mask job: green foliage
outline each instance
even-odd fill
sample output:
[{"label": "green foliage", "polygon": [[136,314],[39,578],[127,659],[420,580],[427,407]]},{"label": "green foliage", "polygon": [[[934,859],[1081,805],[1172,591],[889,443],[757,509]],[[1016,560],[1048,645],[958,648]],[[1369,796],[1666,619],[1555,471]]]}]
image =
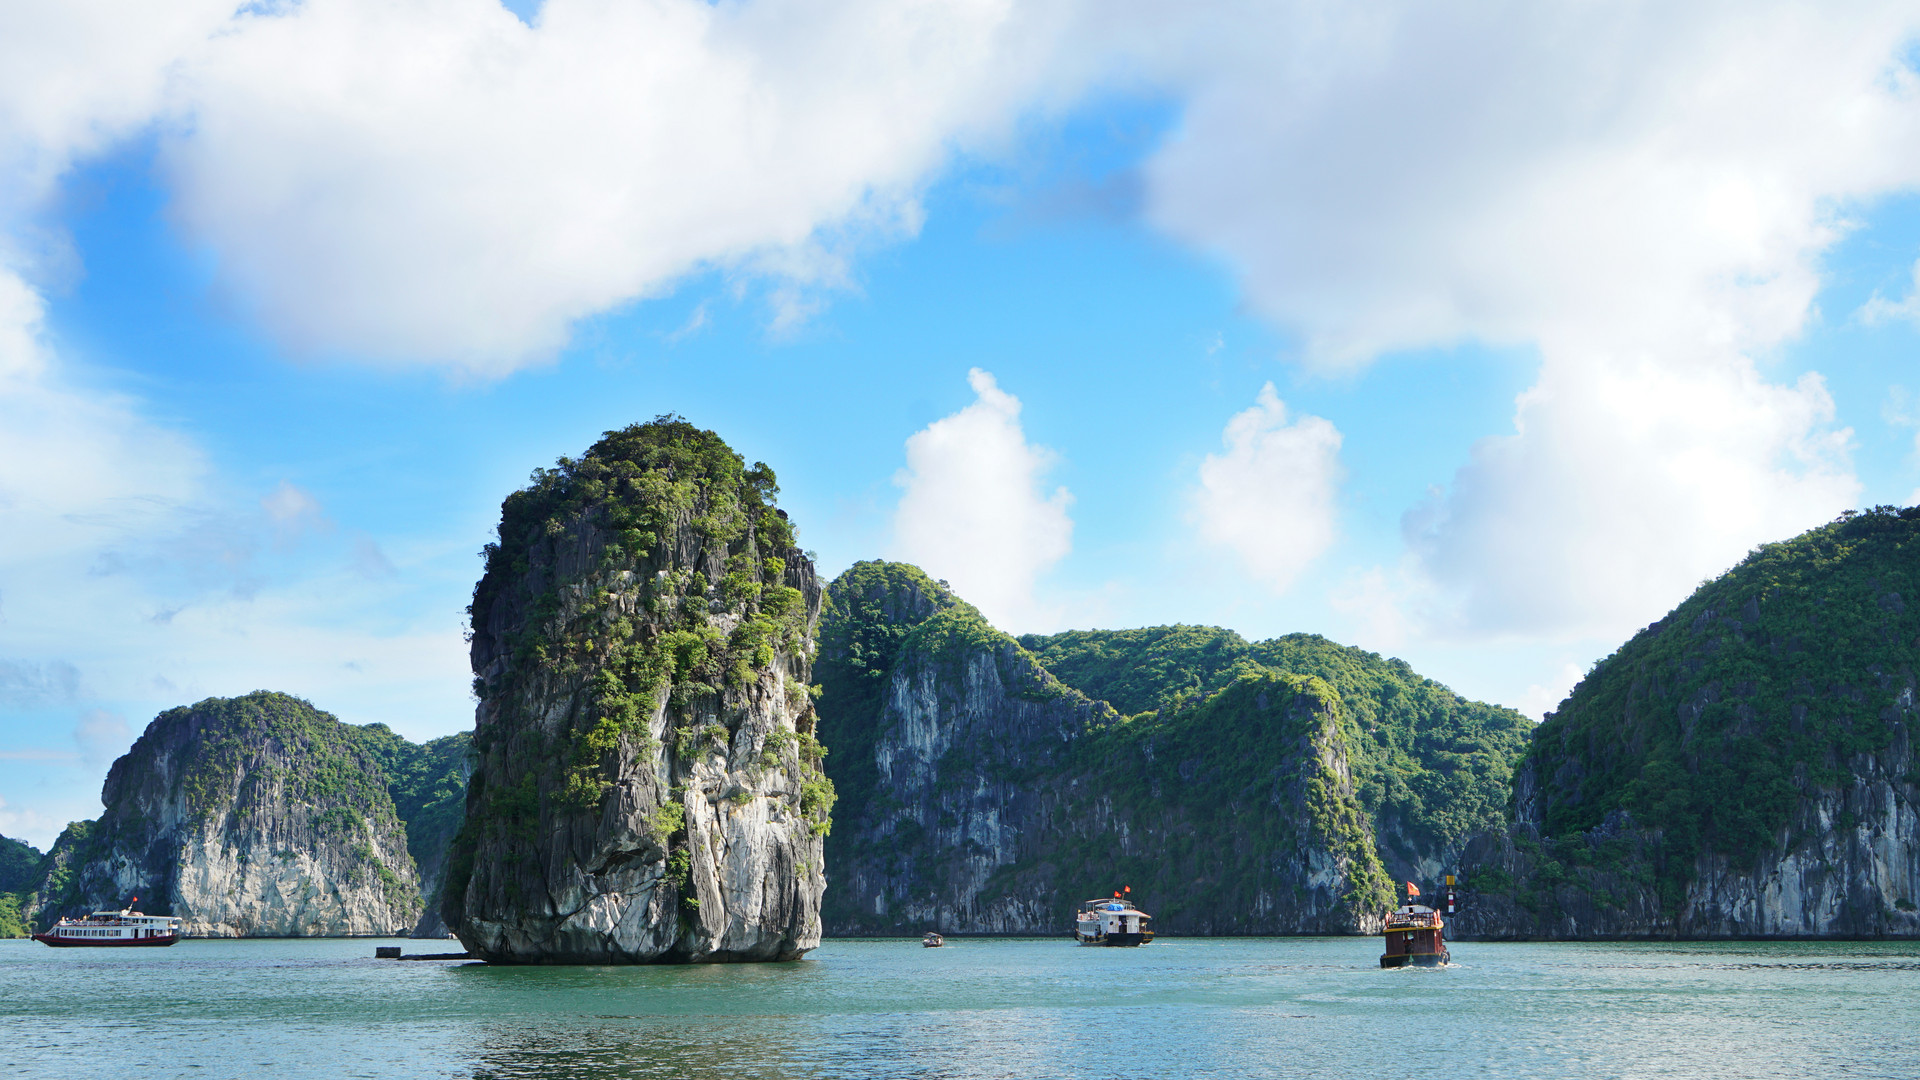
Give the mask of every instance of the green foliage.
[{"label": "green foliage", "polygon": [[[381,826],[399,820],[381,766],[380,736],[370,736],[301,699],[279,692],[258,691],[237,698],[213,698],[160,713],[125,760],[144,760],[141,744],[153,739],[170,739],[172,728],[188,728],[181,780],[189,810],[203,821],[218,813],[238,812],[272,792],[294,804],[354,807]],[[275,758],[286,763],[286,771],[261,756],[268,748],[280,751]],[[133,787],[108,787],[130,795]]]},{"label": "green foliage", "polygon": [[363,744],[380,761],[384,778],[397,815],[405,824],[409,851],[424,874],[442,860],[464,817],[468,776],[471,769],[472,735],[464,732],[417,744],[399,737],[381,723],[361,727]]},{"label": "green foliage", "polygon": [[978,618],[978,613],[916,567],[898,562],[866,561],[856,563],[832,582],[826,592],[820,627],[820,651],[814,671],[823,688],[818,721],[819,741],[836,748],[834,781],[841,798],[854,807],[864,806],[875,796],[878,779],[874,764],[876,725],[887,677],[909,637],[919,625],[940,612],[963,609]]},{"label": "green foliage", "polygon": [[1208,699],[1238,679],[1260,671],[1312,676],[1326,682],[1337,698],[1359,800],[1378,824],[1391,816],[1398,831],[1428,850],[1505,822],[1512,771],[1529,738],[1532,725],[1514,710],[1463,700],[1445,686],[1416,674],[1404,661],[1333,643],[1317,635],[1295,634],[1253,644],[1222,628],[1176,625],[1121,631],[1075,631],[1020,639],[1061,681],[1126,713],[1181,709]]},{"label": "green foliage", "polygon": [[[1009,867],[988,888],[1016,889],[1020,873],[1043,872],[1054,880],[1127,881],[1167,898],[1203,896],[1245,904],[1275,885],[1273,867],[1311,848],[1330,852],[1346,866],[1347,905],[1374,910],[1392,898],[1365,808],[1307,747],[1315,739],[1335,739],[1362,769],[1375,747],[1359,735],[1362,719],[1380,728],[1383,714],[1411,732],[1403,762],[1381,753],[1382,765],[1413,773],[1424,748],[1440,773],[1439,753],[1458,753],[1462,713],[1508,734],[1487,747],[1491,817],[1497,821],[1506,799],[1505,772],[1526,730],[1519,715],[1466,703],[1375,656],[1310,638],[1249,645],[1228,631],[1186,627],[1116,633],[1088,632],[1014,640],[994,629],[971,607],[909,565],[859,563],[831,585],[822,624],[820,732],[836,748],[831,778],[856,821],[889,814],[895,794],[880,787],[874,761],[889,677],[905,663],[930,666],[944,688],[959,686],[958,666],[991,657],[1011,698],[1057,703],[1087,726],[1044,763],[988,745],[956,745],[940,763],[941,775],[969,785],[977,778],[1049,791],[1062,834],[1048,837],[1047,868]],[[1171,830],[1156,839],[1162,858],[1116,857],[1112,836],[1091,824],[1084,836],[1076,823],[1110,821],[1108,805]],[[1347,708],[1335,679],[1360,692],[1391,683],[1428,710],[1406,718],[1383,707]],[[873,855],[858,832],[828,839],[828,863]],[[1110,699],[1134,717],[1122,723],[1075,691]],[[897,832],[885,842],[892,853],[913,852],[925,839]],[[925,866],[901,871],[929,884],[942,855],[927,852]],[[1159,901],[1174,914],[1185,900]],[[1414,706],[1395,700],[1391,708],[1414,713]],[[1446,762],[1448,780],[1463,766]]]},{"label": "green foliage", "polygon": [[1920,509],[1879,508],[1842,517],[1789,541],[1761,546],[1596,665],[1562,705],[1540,725],[1530,756],[1539,777],[1545,833],[1564,837],[1593,827],[1620,808],[1662,837],[1654,857],[1663,893],[1678,898],[1703,849],[1746,860],[1777,844],[1801,794],[1849,784],[1856,757],[1886,748],[1920,663]]},{"label": "green foliage", "polygon": [[[711,694],[742,690],[773,665],[777,651],[800,652],[807,632],[807,600],[784,580],[795,547],[792,527],[775,505],[778,482],[765,464],[748,465],[717,436],[672,415],[607,433],[582,456],[533,472],[529,486],[508,496],[469,611],[477,655],[499,655],[509,661],[482,680],[481,695],[501,717],[486,736],[517,740],[514,746],[479,745],[483,768],[511,787],[530,774],[556,806],[571,812],[589,812],[601,803],[624,751],[648,758],[659,750],[650,728],[661,702],[680,712]],[[544,717],[518,715],[527,702],[540,699],[555,677],[585,677],[591,689],[591,706],[569,717],[559,753],[538,753],[520,734],[545,724]],[[730,635],[710,625],[708,593],[739,618]],[[683,561],[690,542],[697,562],[720,557],[727,569],[716,583]],[[676,734],[674,752],[696,750],[684,734]]]},{"label": "green foliage", "polygon": [[42,870],[43,855],[36,849],[21,841],[0,836],[0,893],[23,892],[31,890],[37,883]]},{"label": "green foliage", "polygon": [[[1310,748],[1320,738],[1341,739],[1338,726],[1322,731],[1339,709],[1338,695],[1320,678],[1256,669],[1246,672],[1203,701],[1183,709],[1169,708],[1102,729],[1081,743],[1074,760],[1087,777],[1080,785],[1124,805],[1177,802],[1194,837],[1232,838],[1233,846],[1270,857],[1310,847],[1327,851],[1346,863],[1349,892],[1342,898],[1352,911],[1375,911],[1391,902],[1391,887],[1374,847],[1371,829],[1357,800],[1340,795],[1340,781]],[[1194,872],[1176,858],[1163,867],[1141,867],[1134,873],[1156,896],[1178,893],[1180,875]],[[1300,834],[1289,815],[1297,796],[1307,811],[1308,832]],[[1253,881],[1228,886],[1257,889]],[[1247,866],[1258,875],[1259,859]]]},{"label": "green foliage", "polygon": [[0,938],[21,938],[29,936],[28,928],[22,914],[22,907],[25,897],[22,893],[0,892]]},{"label": "green foliage", "polygon": [[651,828],[657,840],[664,846],[677,837],[685,832],[685,806],[681,802],[668,800],[657,807],[651,818]]}]

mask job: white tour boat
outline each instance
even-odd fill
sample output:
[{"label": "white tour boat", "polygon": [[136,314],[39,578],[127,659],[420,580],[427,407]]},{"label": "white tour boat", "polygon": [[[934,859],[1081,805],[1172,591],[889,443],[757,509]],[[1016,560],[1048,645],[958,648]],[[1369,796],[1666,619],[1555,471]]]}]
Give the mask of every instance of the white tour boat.
[{"label": "white tour boat", "polygon": [[1081,945],[1136,946],[1152,942],[1154,933],[1150,926],[1151,916],[1136,908],[1130,900],[1117,893],[1113,897],[1087,901],[1082,904],[1076,920],[1075,937]]},{"label": "white tour boat", "polygon": [[56,947],[170,946],[180,939],[181,917],[152,916],[126,909],[116,911],[97,911],[82,919],[62,919],[46,931],[33,935],[34,940]]}]

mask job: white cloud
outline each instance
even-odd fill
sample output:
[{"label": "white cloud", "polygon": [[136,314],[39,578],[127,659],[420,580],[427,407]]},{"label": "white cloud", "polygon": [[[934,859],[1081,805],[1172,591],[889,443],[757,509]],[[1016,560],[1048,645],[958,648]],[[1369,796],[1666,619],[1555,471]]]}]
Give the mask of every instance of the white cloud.
[{"label": "white cloud", "polygon": [[1232,417],[1224,431],[1225,453],[1207,455],[1198,469],[1198,485],[1190,497],[1190,516],[1203,542],[1232,552],[1252,576],[1277,593],[1287,590],[1303,570],[1331,546],[1336,534],[1336,495],[1341,476],[1339,453],[1342,437],[1334,425],[1319,416],[1301,416],[1291,421],[1271,382],[1260,390],[1256,405]]},{"label": "white cloud", "polygon": [[1648,361],[1627,365],[1598,356],[1584,362],[1549,359],[1537,384],[1519,399],[1514,434],[1481,441],[1446,492],[1408,514],[1405,524],[1409,546],[1458,605],[1435,619],[1480,631],[1619,636],[1651,621],[1683,599],[1703,579],[1733,565],[1756,543],[1790,536],[1828,519],[1857,500],[1861,487],[1848,467],[1849,430],[1832,430],[1833,405],[1819,377],[1809,375],[1790,387],[1767,383],[1746,363],[1709,364],[1690,369]]},{"label": "white cloud", "polygon": [[428,358],[491,374],[546,356],[563,343],[572,320],[669,289],[682,276],[709,266],[771,277],[778,320],[805,317],[808,290],[847,282],[846,255],[868,238],[914,231],[917,188],[945,161],[953,140],[999,128],[1047,69],[1019,59],[1032,49],[1017,5],[997,0],[873,0],[826,6],[783,0],[715,5],[694,0],[548,0],[530,26],[490,0],[316,0],[243,13],[178,68],[173,101],[184,121],[166,151],[179,222],[214,254],[224,278],[275,332],[296,346],[412,361]]},{"label": "white cloud", "polygon": [[[1310,363],[1333,370],[1366,363],[1386,351],[1472,341],[1534,345],[1542,358],[1538,382],[1518,399],[1513,433],[1481,443],[1448,488],[1406,521],[1429,630],[1611,635],[1649,621],[1757,543],[1821,522],[1858,496],[1846,444],[1820,380],[1770,382],[1753,359],[1799,332],[1811,312],[1823,254],[1848,227],[1847,205],[1920,183],[1920,84],[1903,60],[1920,22],[1910,5],[1864,4],[1840,10],[1792,4],[1594,5],[1495,3],[1474,6],[1376,3],[1326,9],[1276,5],[1265,18],[1234,10],[1239,35],[1162,33],[1157,70],[1181,87],[1188,105],[1179,133],[1146,168],[1148,217],[1162,229],[1234,266],[1252,306],[1300,334]],[[1186,27],[1205,17],[1167,16]]]},{"label": "white cloud", "polygon": [[1052,629],[1057,614],[1035,597],[1038,578],[1070,551],[1073,524],[1067,511],[1073,499],[1064,486],[1044,494],[1043,480],[1054,459],[1050,451],[1028,444],[1019,419],[1021,402],[998,388],[992,375],[977,368],[969,371],[969,382],[978,397],[974,404],[925,428],[906,440],[907,465],[894,479],[904,490],[894,520],[894,557],[918,564],[934,576],[947,579],[958,594],[978,607],[995,625],[1014,633]]},{"label": "white cloud", "polygon": [[1557,670],[1543,682],[1529,685],[1513,707],[1535,720],[1540,720],[1546,713],[1558,708],[1586,673],[1577,662],[1563,661]]}]

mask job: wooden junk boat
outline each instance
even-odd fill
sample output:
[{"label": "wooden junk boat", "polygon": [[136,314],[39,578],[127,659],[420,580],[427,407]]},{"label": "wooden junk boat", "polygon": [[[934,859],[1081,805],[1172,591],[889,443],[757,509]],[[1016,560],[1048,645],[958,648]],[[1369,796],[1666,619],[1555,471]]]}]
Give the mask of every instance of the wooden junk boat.
[{"label": "wooden junk boat", "polygon": [[1117,891],[1111,899],[1104,898],[1083,902],[1077,916],[1075,932],[1076,939],[1080,945],[1139,946],[1153,941],[1154,933],[1150,926],[1151,916],[1135,907],[1130,900]]},{"label": "wooden junk boat", "polygon": [[1385,951],[1380,958],[1380,967],[1385,968],[1409,966],[1437,966],[1449,963],[1449,953],[1443,939],[1444,923],[1440,913],[1432,908],[1410,902],[1387,914],[1384,929],[1386,941]]},{"label": "wooden junk boat", "polygon": [[170,916],[151,916],[127,909],[116,911],[96,911],[82,919],[62,919],[46,931],[32,936],[34,940],[56,947],[98,947],[169,946],[179,941],[182,919]]}]

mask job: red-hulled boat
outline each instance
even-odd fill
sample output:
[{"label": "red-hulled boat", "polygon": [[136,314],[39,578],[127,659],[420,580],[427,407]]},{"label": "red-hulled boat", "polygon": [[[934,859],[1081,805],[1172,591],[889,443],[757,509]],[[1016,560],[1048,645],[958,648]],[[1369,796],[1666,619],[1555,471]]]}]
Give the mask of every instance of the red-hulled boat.
[{"label": "red-hulled boat", "polygon": [[82,919],[62,919],[46,931],[33,935],[34,940],[56,947],[98,947],[169,946],[180,940],[181,918],[169,916],[151,916],[125,909],[117,911],[97,911]]}]

